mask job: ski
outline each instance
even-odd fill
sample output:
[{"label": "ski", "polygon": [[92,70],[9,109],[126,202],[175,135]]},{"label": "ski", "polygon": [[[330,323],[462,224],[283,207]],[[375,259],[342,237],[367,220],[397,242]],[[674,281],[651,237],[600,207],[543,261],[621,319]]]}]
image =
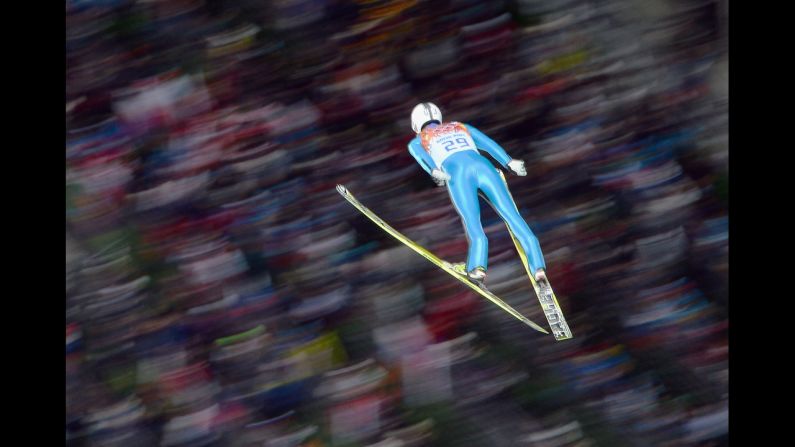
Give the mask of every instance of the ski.
[{"label": "ski", "polygon": [[508,313],[532,328],[545,334],[549,334],[549,332],[520,313],[508,304],[481,285],[472,281],[465,275],[456,271],[451,263],[443,260],[390,226],[369,209],[360,202],[342,185],[337,185],[336,189],[344,198],[363,214],[385,231],[393,237],[464,284]]},{"label": "ski", "polygon": [[[510,227],[506,221],[506,226],[535,292],[554,337],[558,341],[566,340],[574,337],[567,323],[562,310],[547,277],[546,285],[540,286],[535,279],[530,271],[528,260],[526,254],[519,243]],[[502,171],[498,170],[501,177],[507,186],[507,181]]]},{"label": "ski", "polygon": [[565,317],[547,277],[546,284],[539,285],[530,272],[526,255],[510,229],[509,232],[530,280],[546,318],[556,340],[560,341],[573,338],[573,335],[566,321]]}]

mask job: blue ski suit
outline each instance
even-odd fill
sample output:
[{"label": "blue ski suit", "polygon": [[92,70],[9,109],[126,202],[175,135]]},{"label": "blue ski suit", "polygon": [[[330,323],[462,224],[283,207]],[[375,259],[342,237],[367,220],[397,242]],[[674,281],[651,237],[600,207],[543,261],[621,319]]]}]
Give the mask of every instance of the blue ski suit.
[{"label": "blue ski suit", "polygon": [[452,201],[463,222],[469,244],[467,263],[467,272],[479,267],[487,269],[488,257],[488,241],[481,223],[478,191],[482,191],[498,213],[511,229],[527,255],[530,271],[534,274],[540,268],[545,269],[545,264],[538,240],[519,213],[507,188],[498,171],[477,149],[484,150],[504,167],[512,160],[504,149],[487,136],[472,126],[454,122],[426,126],[421,133],[408,144],[409,152],[429,175],[433,169],[438,169],[450,175],[447,187]]}]

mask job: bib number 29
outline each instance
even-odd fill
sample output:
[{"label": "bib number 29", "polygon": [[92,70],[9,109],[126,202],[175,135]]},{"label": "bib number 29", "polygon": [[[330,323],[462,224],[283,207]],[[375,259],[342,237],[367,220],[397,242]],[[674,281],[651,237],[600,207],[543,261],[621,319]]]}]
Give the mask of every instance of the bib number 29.
[{"label": "bib number 29", "polygon": [[444,146],[445,151],[449,152],[455,150],[467,148],[470,148],[471,146],[466,138],[460,137],[453,140],[448,140],[442,143]]}]

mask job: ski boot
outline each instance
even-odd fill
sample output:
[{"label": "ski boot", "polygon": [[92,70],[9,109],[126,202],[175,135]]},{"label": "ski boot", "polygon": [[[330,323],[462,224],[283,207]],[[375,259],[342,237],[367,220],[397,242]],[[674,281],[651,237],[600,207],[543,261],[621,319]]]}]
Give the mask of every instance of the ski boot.
[{"label": "ski boot", "polygon": [[484,286],[484,282],[486,275],[486,270],[480,266],[476,268],[471,271],[467,272],[466,267],[466,263],[456,263],[451,265],[455,271],[463,276],[465,276],[471,281],[481,286]]},{"label": "ski boot", "polygon": [[540,285],[543,283],[544,285],[548,285],[546,274],[544,269],[537,269],[535,273],[535,278],[536,282]]}]

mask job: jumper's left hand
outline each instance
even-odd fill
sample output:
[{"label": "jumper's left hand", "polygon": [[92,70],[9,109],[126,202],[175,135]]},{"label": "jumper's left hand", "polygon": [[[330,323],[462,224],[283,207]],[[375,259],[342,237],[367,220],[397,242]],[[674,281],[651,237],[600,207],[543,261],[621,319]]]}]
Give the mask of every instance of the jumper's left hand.
[{"label": "jumper's left hand", "polygon": [[434,181],[439,186],[443,186],[451,179],[450,175],[438,169],[432,169],[431,175]]},{"label": "jumper's left hand", "polygon": [[523,160],[512,159],[506,166],[515,174],[519,176],[526,176],[527,172]]}]

